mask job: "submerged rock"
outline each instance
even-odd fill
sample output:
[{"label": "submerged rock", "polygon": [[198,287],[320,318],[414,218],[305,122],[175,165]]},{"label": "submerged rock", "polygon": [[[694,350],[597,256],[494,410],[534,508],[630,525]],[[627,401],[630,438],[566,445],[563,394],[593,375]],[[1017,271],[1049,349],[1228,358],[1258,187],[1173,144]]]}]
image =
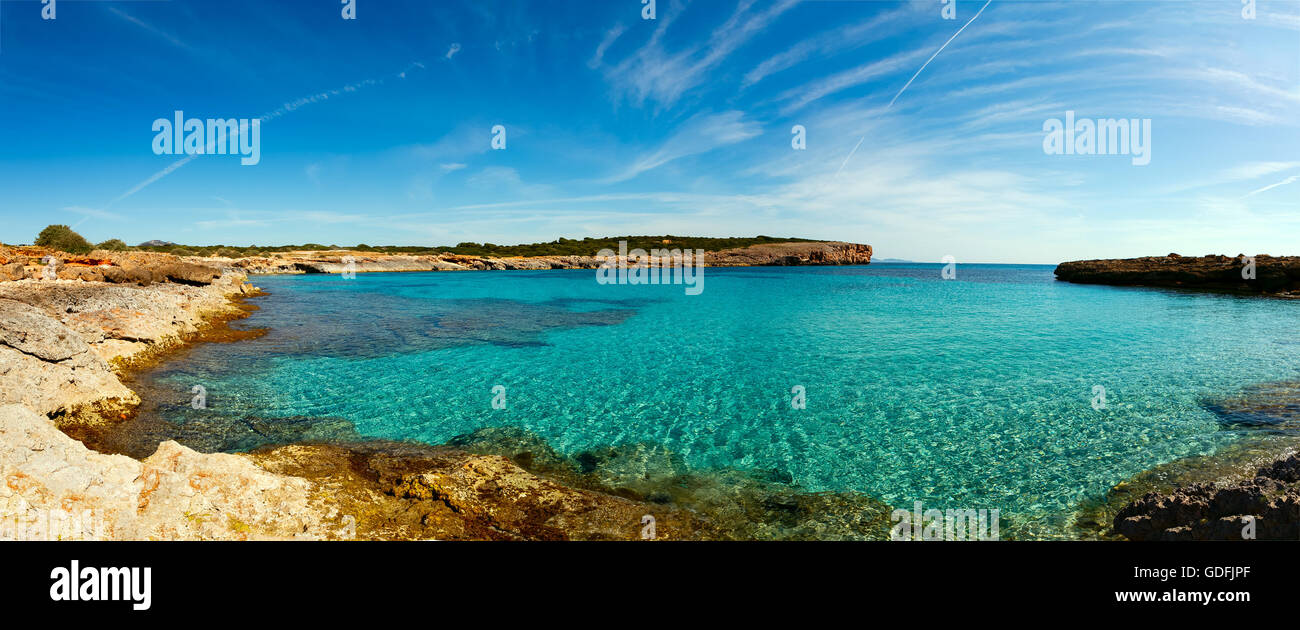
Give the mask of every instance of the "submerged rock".
[{"label": "submerged rock", "polygon": [[504,455],[528,470],[570,485],[640,501],[693,512],[710,525],[709,538],[744,540],[882,540],[888,538],[891,507],[873,497],[855,492],[812,492],[793,484],[788,472],[777,470],[692,470],[679,455],[658,444],[637,443],[591,449],[566,456],[557,453],[539,436],[515,427],[491,427],[454,438],[449,444],[474,452]]},{"label": "submerged rock", "polygon": [[649,538],[647,515],[653,519],[653,540],[689,540],[714,537],[707,522],[688,511],[645,503],[569,486],[529,472],[500,456],[475,455],[458,449],[407,443],[376,442],[352,445],[295,445],[257,451],[252,455],[259,464],[270,471],[307,479],[318,485],[320,500],[336,506],[341,513],[355,516],[358,538],[474,540],[635,540]]},{"label": "submerged rock", "polygon": [[1280,432],[1300,432],[1300,382],[1290,381],[1262,383],[1248,387],[1238,394],[1230,397],[1205,401],[1202,406],[1216,415],[1225,427],[1263,429]]}]

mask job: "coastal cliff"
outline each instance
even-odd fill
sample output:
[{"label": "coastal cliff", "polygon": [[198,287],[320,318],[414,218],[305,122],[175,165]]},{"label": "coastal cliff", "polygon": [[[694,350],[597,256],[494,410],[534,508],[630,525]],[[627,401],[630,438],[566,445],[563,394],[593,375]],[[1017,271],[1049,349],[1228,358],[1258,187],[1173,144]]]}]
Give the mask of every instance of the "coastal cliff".
[{"label": "coastal cliff", "polygon": [[1292,297],[1300,295],[1300,257],[1277,257],[1262,255],[1256,257],[1215,255],[1192,257],[1170,255],[1125,259],[1108,259],[1073,261],[1059,264],[1054,273],[1059,280],[1075,283],[1179,288]]},{"label": "coastal cliff", "polygon": [[[340,273],[349,268],[345,257],[351,257],[351,270],[358,273],[383,272],[501,270],[597,269],[603,260],[594,256],[558,256],[494,257],[447,253],[432,255],[400,255],[348,250],[283,252],[270,256],[231,258],[184,258],[187,262],[220,266],[224,268],[250,274]],[[704,252],[703,266],[861,265],[870,263],[872,252],[871,245],[841,242],[791,242],[758,244],[745,247]],[[673,244],[665,244],[663,248],[673,248]]]}]

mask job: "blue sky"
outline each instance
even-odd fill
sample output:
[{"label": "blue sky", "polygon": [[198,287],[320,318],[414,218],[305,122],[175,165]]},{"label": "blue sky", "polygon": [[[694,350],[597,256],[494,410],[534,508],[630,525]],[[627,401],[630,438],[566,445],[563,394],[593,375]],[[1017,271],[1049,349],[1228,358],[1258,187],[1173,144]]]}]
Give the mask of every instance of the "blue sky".
[{"label": "blue sky", "polygon": [[[29,242],[46,223],[73,223],[88,239],[163,240],[197,244],[452,244],[462,241],[513,243],[623,234],[771,235],[848,240],[873,244],[878,256],[928,260],[1052,263],[1067,259],[1183,253],[1300,253],[1300,1],[1258,1],[1254,20],[1243,19],[1241,0],[1047,2],[995,0],[972,22],[983,0],[956,0],[956,20],[943,19],[940,0],[911,2],[834,0],[658,0],[655,20],[643,20],[640,0],[432,1],[356,0],[357,20],[343,20],[339,1],[59,0],[56,20],[42,20],[36,1],[2,0],[0,9],[0,242]],[[241,167],[238,157],[154,155],[152,122],[179,110],[199,119],[263,117],[260,164]],[[1135,167],[1128,156],[1046,155],[1043,122],[1071,110],[1081,118],[1151,118],[1151,164]],[[792,126],[806,128],[806,151],[791,148]],[[491,149],[491,128],[506,127],[506,149]]]}]

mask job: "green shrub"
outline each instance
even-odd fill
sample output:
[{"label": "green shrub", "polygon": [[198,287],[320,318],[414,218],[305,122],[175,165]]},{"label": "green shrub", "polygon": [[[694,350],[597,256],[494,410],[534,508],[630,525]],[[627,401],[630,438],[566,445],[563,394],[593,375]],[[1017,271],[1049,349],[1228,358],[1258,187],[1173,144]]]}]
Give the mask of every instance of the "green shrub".
[{"label": "green shrub", "polygon": [[35,245],[49,248],[73,254],[87,254],[93,249],[90,243],[83,237],[66,225],[50,225],[41,231],[36,240]]},{"label": "green shrub", "polygon": [[100,243],[95,246],[96,249],[114,251],[124,251],[128,249],[126,243],[119,239],[109,239]]}]

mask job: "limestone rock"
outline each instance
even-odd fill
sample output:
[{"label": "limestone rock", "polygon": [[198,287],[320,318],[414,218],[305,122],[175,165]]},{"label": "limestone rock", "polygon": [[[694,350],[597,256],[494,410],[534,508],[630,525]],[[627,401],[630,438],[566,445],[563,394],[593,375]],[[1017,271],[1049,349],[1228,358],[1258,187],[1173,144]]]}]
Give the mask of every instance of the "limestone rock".
[{"label": "limestone rock", "polygon": [[47,419],[20,405],[0,406],[0,473],[7,482],[0,486],[0,537],[16,537],[19,522],[29,538],[240,540],[246,539],[331,538],[348,537],[347,521],[319,506],[308,506],[315,486],[309,481],[266,472],[241,455],[200,454],[172,442],[162,443],[155,454],[140,462],[124,456],[97,454],[58,430]]},{"label": "limestone rock", "polygon": [[0,403],[21,403],[45,414],[64,414],[75,411],[78,407],[109,399],[128,406],[138,402],[138,398],[117,379],[104,359],[91,351],[89,345],[73,330],[35,307],[9,299],[0,299],[0,380]]}]

